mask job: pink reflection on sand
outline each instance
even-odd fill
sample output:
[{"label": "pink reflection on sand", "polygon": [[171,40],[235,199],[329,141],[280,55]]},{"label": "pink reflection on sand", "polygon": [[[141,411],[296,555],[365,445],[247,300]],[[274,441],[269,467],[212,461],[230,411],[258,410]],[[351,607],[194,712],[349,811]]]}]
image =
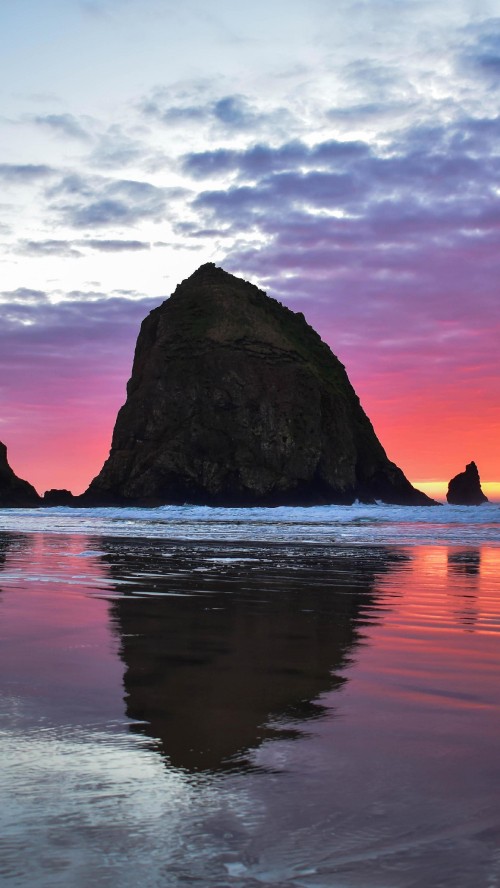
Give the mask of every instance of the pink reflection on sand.
[{"label": "pink reflection on sand", "polygon": [[364,710],[379,707],[381,695],[384,701],[384,719],[390,720],[389,713],[408,728],[412,722],[416,736],[433,727],[444,740],[454,719],[459,721],[462,743],[470,735],[471,742],[477,740],[473,713],[479,710],[492,710],[500,722],[498,679],[498,649],[500,629],[500,600],[498,596],[498,577],[500,573],[500,550],[495,548],[430,546],[412,548],[410,560],[399,569],[381,577],[377,592],[388,606],[384,619],[371,627],[363,649],[349,675],[351,680],[346,687],[346,704],[350,710],[349,695],[353,695],[352,703]]},{"label": "pink reflection on sand", "polygon": [[117,642],[110,628],[108,602],[99,596],[109,587],[103,564],[98,554],[89,551],[87,539],[83,536],[34,534],[11,538],[0,574],[0,610],[2,641],[0,649],[0,668],[6,693],[29,701],[49,718],[59,711],[70,721],[85,717],[106,720],[122,717],[121,684],[123,668],[117,652]]}]

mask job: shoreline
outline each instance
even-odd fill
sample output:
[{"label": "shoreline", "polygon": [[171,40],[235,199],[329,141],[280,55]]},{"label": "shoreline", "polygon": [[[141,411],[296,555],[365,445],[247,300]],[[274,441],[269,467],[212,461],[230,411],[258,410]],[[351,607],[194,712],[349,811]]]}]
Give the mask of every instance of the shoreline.
[{"label": "shoreline", "polygon": [[500,505],[486,503],[480,506],[443,506],[437,511],[422,507],[407,507],[370,505],[236,509],[190,506],[149,508],[127,508],[75,509],[68,507],[0,510],[0,532],[83,535],[99,538],[137,539],[202,544],[232,544],[266,546],[290,546],[359,547],[435,545],[455,546],[500,545]]}]

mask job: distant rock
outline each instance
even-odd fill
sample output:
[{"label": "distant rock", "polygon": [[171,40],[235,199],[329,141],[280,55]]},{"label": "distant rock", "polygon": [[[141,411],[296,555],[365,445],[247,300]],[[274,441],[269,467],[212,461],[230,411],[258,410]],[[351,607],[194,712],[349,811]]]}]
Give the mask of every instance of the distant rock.
[{"label": "distant rock", "polygon": [[109,458],[82,498],[81,504],[176,504],[189,503],[235,506],[330,503],[352,503],[355,499],[424,506],[434,502],[413,487],[396,465],[389,461],[349,381],[343,366],[300,313],[294,313],[253,285],[209,263],[200,267],[191,277],[181,283],[170,298],[150,313],[141,326],[126,400],[117,417]]},{"label": "distant rock", "polygon": [[479,473],[475,462],[470,462],[466,467],[464,472],[460,473],[450,480],[448,487],[447,498],[448,503],[458,505],[479,505],[489,501],[481,489]]},{"label": "distant rock", "polygon": [[68,489],[50,489],[43,494],[43,506],[70,506],[77,505],[78,500]]},{"label": "distant rock", "polygon": [[21,507],[28,507],[40,505],[41,499],[33,486],[26,481],[18,478],[8,463],[7,456],[7,448],[5,444],[0,441],[0,508]]}]

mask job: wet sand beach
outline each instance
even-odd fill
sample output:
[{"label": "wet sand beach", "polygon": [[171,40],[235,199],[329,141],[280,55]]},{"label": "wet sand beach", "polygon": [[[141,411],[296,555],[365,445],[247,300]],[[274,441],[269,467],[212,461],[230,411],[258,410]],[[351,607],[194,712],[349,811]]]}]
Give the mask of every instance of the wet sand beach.
[{"label": "wet sand beach", "polygon": [[500,768],[497,751],[500,732],[500,607],[498,591],[500,548],[495,545],[336,545],[314,542],[231,541],[114,537],[84,533],[21,533],[0,533],[0,679],[2,771],[1,784],[0,878],[5,885],[144,886],[306,886],[384,888],[428,885],[467,888],[496,885],[500,879]]}]

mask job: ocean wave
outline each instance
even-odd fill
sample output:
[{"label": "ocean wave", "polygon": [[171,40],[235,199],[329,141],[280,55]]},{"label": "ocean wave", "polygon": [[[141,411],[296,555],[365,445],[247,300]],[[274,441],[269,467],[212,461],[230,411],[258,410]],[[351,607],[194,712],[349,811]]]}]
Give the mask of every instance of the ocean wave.
[{"label": "ocean wave", "polygon": [[106,508],[76,509],[69,507],[0,510],[0,531],[58,533],[77,533],[108,536],[193,540],[237,541],[280,543],[349,544],[474,544],[479,543],[500,544],[500,504],[490,503],[475,507],[443,505],[438,507],[405,507],[381,504],[371,505],[257,508],[228,508],[186,505],[151,508]]}]

